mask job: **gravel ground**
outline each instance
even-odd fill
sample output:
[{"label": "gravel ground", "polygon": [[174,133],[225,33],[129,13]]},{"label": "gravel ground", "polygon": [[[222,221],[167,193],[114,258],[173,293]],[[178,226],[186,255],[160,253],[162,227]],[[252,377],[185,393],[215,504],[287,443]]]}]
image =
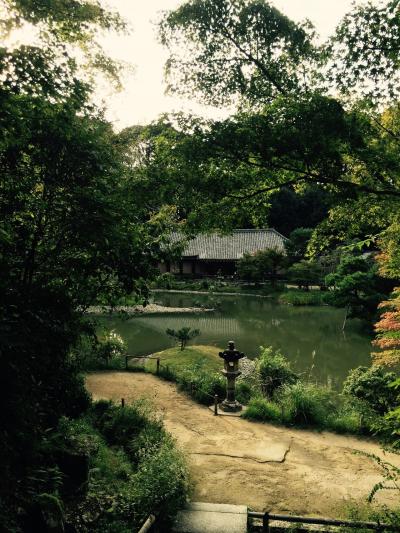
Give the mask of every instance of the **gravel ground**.
[{"label": "gravel ground", "polygon": [[[246,505],[255,510],[297,514],[311,516],[346,517],[346,509],[351,504],[364,502],[373,485],[382,479],[375,464],[370,458],[353,453],[357,450],[382,456],[383,452],[375,441],[325,432],[291,429],[272,425],[250,422],[243,419],[221,416],[215,417],[209,409],[197,404],[176,389],[175,385],[148,374],[119,372],[97,372],[87,375],[87,387],[95,399],[107,398],[119,401],[123,397],[127,403],[145,397],[150,399],[155,409],[163,418],[167,429],[175,438],[188,455],[194,486],[193,501]],[[391,491],[380,491],[376,502],[399,506],[398,493]],[[400,466],[400,457],[388,454],[385,459]]]}]

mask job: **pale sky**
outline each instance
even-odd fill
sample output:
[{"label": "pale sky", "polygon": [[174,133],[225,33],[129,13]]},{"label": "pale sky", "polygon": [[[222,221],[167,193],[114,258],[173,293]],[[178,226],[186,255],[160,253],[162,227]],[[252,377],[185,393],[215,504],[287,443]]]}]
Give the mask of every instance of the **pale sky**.
[{"label": "pale sky", "polygon": [[[162,112],[191,111],[197,114],[216,114],[215,110],[208,110],[194,102],[186,101],[176,97],[165,95],[165,85],[163,81],[163,66],[167,56],[166,52],[157,40],[157,29],[155,23],[159,18],[160,11],[173,9],[182,4],[184,0],[106,0],[105,4],[117,11],[129,22],[132,28],[131,34],[126,36],[107,35],[102,41],[108,53],[115,58],[129,63],[135,67],[134,72],[126,75],[124,81],[124,90],[116,95],[111,88],[102,89],[102,95],[107,111],[107,116],[115,125],[117,129],[134,124],[145,124],[155,120]],[[300,21],[307,18],[312,21],[321,37],[325,38],[333,32],[337,24],[344,14],[350,10],[353,0],[273,0],[274,5],[293,20]]]}]

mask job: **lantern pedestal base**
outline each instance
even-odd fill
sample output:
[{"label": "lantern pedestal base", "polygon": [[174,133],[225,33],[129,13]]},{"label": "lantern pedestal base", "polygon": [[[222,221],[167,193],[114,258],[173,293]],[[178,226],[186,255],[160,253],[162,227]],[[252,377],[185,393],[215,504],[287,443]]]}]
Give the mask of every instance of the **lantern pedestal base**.
[{"label": "lantern pedestal base", "polygon": [[[242,410],[238,411],[226,411],[222,410],[221,405],[219,402],[218,406],[218,410],[217,412],[218,416],[236,417],[240,418],[247,408],[246,406],[242,406]],[[215,407],[216,406],[212,405],[208,407],[211,413],[215,414]]]},{"label": "lantern pedestal base", "polygon": [[242,410],[243,406],[237,401],[230,401],[224,400],[219,406],[221,410],[225,411],[226,412],[238,412]]}]

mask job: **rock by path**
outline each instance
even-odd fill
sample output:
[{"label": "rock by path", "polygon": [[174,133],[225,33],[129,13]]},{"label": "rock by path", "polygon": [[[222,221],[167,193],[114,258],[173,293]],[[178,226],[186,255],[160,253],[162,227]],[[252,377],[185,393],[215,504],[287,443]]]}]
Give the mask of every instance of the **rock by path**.
[{"label": "rock by path", "polygon": [[[167,430],[172,433],[189,457],[191,473],[195,486],[192,500],[213,503],[244,505],[258,511],[339,517],[346,517],[346,506],[364,501],[373,485],[382,478],[375,464],[370,458],[353,453],[357,450],[382,456],[383,452],[375,442],[354,437],[337,435],[332,433],[290,429],[266,424],[250,422],[240,418],[219,416],[215,417],[209,409],[195,403],[185,395],[177,390],[175,385],[148,374],[117,372],[97,372],[87,375],[86,384],[94,399],[108,398],[118,401],[123,398],[128,402],[145,397],[151,400],[157,411],[162,415]],[[377,497],[377,502],[395,506],[399,505],[397,493],[383,490]],[[400,467],[400,457],[389,454],[386,459]]]}]

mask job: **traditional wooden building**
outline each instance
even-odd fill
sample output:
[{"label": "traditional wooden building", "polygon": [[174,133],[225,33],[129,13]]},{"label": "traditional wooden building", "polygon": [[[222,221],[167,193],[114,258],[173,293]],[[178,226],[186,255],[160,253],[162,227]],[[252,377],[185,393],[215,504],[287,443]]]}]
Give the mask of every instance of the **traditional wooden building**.
[{"label": "traditional wooden building", "polygon": [[[201,234],[192,239],[185,242],[180,261],[173,263],[167,261],[160,264],[161,273],[170,272],[183,275],[198,276],[235,275],[237,262],[247,253],[253,254],[262,250],[274,249],[283,252],[286,238],[274,229],[238,229],[228,235],[208,234]],[[175,232],[171,237],[171,241],[176,242],[183,240],[183,236]]]}]

